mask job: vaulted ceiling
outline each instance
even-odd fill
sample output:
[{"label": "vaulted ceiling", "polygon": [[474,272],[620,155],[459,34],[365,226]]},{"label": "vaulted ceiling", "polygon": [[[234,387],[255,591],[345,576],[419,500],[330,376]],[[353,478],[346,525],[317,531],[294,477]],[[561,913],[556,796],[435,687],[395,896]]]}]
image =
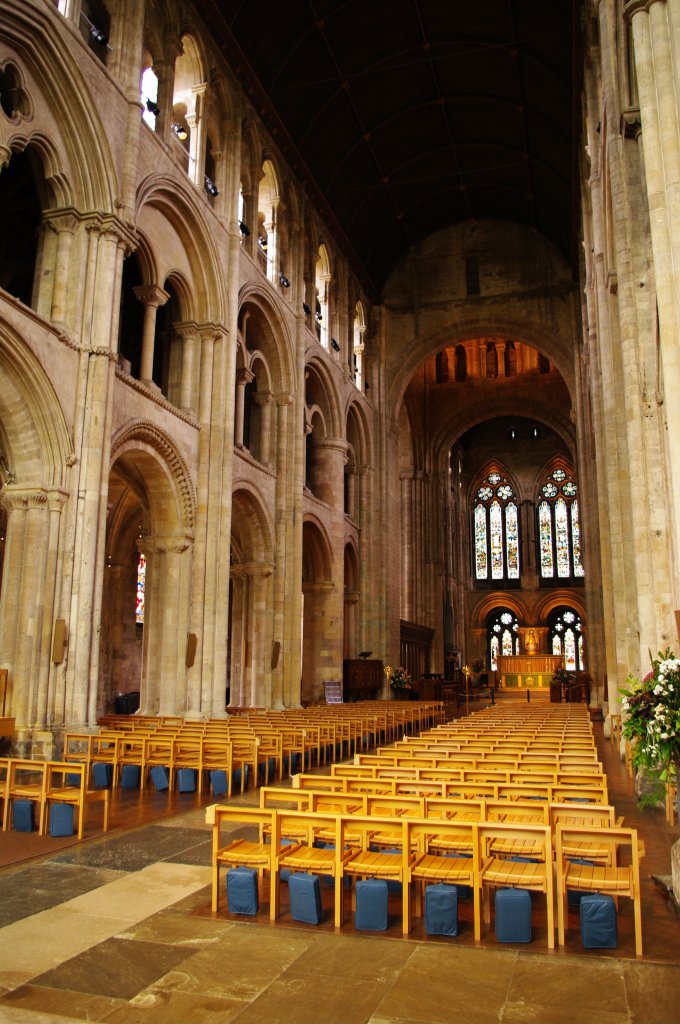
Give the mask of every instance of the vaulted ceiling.
[{"label": "vaulted ceiling", "polygon": [[327,219],[371,291],[378,295],[395,264],[424,237],[450,224],[491,218],[523,222],[553,241],[575,268],[578,221],[575,147],[580,84],[577,78],[580,0],[281,0],[277,3],[252,0],[205,0],[204,14],[251,99],[296,174],[306,181],[310,197]]}]

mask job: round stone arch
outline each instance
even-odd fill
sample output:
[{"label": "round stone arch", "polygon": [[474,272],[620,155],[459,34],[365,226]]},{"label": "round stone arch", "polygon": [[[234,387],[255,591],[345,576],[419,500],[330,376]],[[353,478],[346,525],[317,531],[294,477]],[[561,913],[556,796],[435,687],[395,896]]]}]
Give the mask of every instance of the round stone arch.
[{"label": "round stone arch", "polygon": [[[196,322],[208,322],[221,323],[226,321],[226,311],[228,307],[225,281],[219,253],[195,192],[188,182],[185,188],[178,188],[177,180],[164,175],[149,175],[140,185],[137,193],[135,217],[138,222],[145,206],[152,207],[167,219],[173,230],[179,238],[187,259],[187,267],[183,269],[188,279],[187,294],[193,298],[190,319]],[[149,244],[155,248],[162,243],[162,239],[148,238]],[[159,271],[166,276],[176,267],[161,268],[159,263]]]},{"label": "round stone arch", "polygon": [[9,51],[8,58],[22,69],[22,85],[33,109],[33,123],[30,128],[25,120],[18,126],[23,129],[6,137],[0,148],[0,164],[6,161],[7,150],[33,144],[38,149],[44,162],[46,180],[51,183],[54,199],[53,209],[70,207],[86,211],[114,212],[114,198],[118,195],[116,164],[111,154],[106,127],[89,101],[87,91],[82,89],[82,73],[68,49],[60,45],[60,36],[54,32],[50,17],[37,17],[31,5],[15,4],[3,13],[3,42]]},{"label": "round stone arch", "polygon": [[301,700],[305,702],[321,699],[323,692],[323,679],[335,677],[342,623],[335,621],[335,595],[333,550],[328,533],[322,523],[314,515],[306,515],[303,520],[302,535],[302,575],[303,629],[301,687]]},{"label": "round stone arch", "polygon": [[[98,712],[110,708],[117,694],[140,690],[140,705],[144,713],[176,713],[176,707],[186,707],[186,648],[190,608],[194,526],[196,515],[196,493],[186,463],[169,436],[148,421],[134,421],[121,430],[112,440],[108,500],[106,565],[103,586]],[[143,622],[138,619],[135,599],[139,558],[143,554],[145,561],[144,603]]]},{"label": "round stone arch", "polygon": [[526,318],[508,317],[504,319],[485,317],[482,309],[476,317],[458,318],[446,327],[421,338],[411,338],[409,344],[394,352],[390,352],[388,357],[389,405],[398,414],[406,389],[414,374],[425,361],[443,349],[480,337],[509,337],[532,347],[548,357],[554,362],[566,385],[573,404],[575,400],[576,384],[574,373],[573,338],[561,338],[560,334]]},{"label": "round stone arch", "polygon": [[[76,461],[62,407],[51,381],[27,344],[5,323],[0,328],[0,443],[0,598],[0,666],[9,672],[4,712],[15,717],[17,749],[25,754],[32,724],[44,726],[49,712],[47,677],[57,671],[50,658],[53,619],[64,614],[61,606],[63,578],[68,565],[69,500],[76,487],[69,471]],[[35,629],[27,634],[27,622],[35,623]]]},{"label": "round stone arch", "polygon": [[229,615],[227,645],[227,674],[228,704],[241,707],[270,702],[273,634],[273,619],[272,615],[274,567],[274,527],[265,497],[254,484],[242,482],[235,487],[232,497],[231,536],[231,559],[229,593]]},{"label": "round stone arch", "polygon": [[[257,350],[261,352],[267,363],[272,389],[278,392],[288,392],[292,390],[295,370],[294,359],[294,345],[288,324],[279,311],[262,291],[261,284],[256,281],[250,281],[244,285],[239,294],[239,343],[244,353],[244,365],[248,366],[248,340],[252,330],[251,319],[258,330]],[[247,312],[248,320],[244,326],[243,317]]]},{"label": "round stone arch", "polygon": [[3,451],[5,462],[4,483],[22,487],[65,488],[68,483],[69,468],[76,462],[70,434],[59,399],[50,380],[32,351],[13,329],[5,324],[0,324],[0,375],[4,381],[0,392],[0,417]]}]

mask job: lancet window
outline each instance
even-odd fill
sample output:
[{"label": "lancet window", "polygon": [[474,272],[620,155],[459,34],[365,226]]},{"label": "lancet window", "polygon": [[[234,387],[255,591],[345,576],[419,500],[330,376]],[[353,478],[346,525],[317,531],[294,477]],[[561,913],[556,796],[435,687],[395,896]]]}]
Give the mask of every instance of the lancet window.
[{"label": "lancet window", "polygon": [[502,586],[520,585],[520,550],[518,502],[512,486],[497,469],[493,469],[480,481],[476,490],[473,506],[473,520],[474,578],[477,585]]},{"label": "lancet window", "polygon": [[581,531],[578,486],[572,474],[564,467],[558,466],[550,471],[541,488],[537,508],[538,563],[541,582],[545,584],[555,583],[561,585],[578,582],[585,576],[581,556]]},{"label": "lancet window", "polygon": [[561,607],[553,610],[549,618],[549,638],[550,650],[553,655],[564,657],[565,668],[569,671],[585,670],[585,646],[581,620],[580,616],[576,610],[570,607]]},{"label": "lancet window", "polygon": [[495,610],[489,621],[487,637],[487,648],[489,663],[492,671],[497,671],[498,656],[511,656],[520,654],[519,624],[517,617],[513,612],[506,608]]}]

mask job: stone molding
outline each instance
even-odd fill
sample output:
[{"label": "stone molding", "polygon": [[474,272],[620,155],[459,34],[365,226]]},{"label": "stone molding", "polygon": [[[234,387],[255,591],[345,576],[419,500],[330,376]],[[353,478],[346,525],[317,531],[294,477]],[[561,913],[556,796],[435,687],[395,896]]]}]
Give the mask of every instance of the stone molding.
[{"label": "stone molding", "polygon": [[122,449],[127,445],[137,441],[147,444],[154,449],[168,466],[171,472],[171,476],[177,487],[181,501],[183,522],[186,529],[192,531],[195,522],[197,507],[196,494],[187,464],[167,434],[150,421],[136,420],[113,439],[109,464],[113,465]]},{"label": "stone molding", "polygon": [[624,0],[623,17],[628,21],[632,20],[633,16],[638,13],[643,11],[648,13],[651,7],[656,3],[666,3],[668,0]]}]

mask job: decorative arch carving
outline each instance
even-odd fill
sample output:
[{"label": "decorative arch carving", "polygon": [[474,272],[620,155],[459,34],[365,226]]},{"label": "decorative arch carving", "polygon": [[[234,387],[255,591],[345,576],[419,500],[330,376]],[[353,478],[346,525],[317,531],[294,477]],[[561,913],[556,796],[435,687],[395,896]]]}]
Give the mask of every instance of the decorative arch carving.
[{"label": "decorative arch carving", "polygon": [[117,434],[112,443],[110,460],[111,465],[127,451],[133,449],[136,443],[144,443],[155,452],[168,469],[176,491],[181,512],[182,526],[189,531],[193,530],[196,518],[197,502],[195,490],[187,464],[170,437],[151,422],[139,420],[130,424]]}]

